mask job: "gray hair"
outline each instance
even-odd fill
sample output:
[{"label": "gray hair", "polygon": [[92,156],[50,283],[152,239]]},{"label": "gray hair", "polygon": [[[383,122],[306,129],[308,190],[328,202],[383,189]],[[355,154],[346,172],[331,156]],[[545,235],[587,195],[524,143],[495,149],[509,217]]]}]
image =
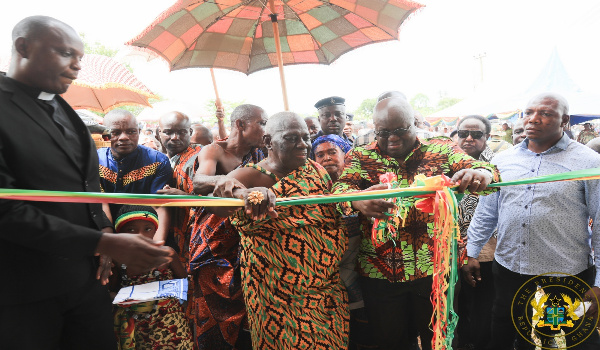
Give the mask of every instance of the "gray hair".
[{"label": "gray hair", "polygon": [[[294,112],[288,111],[279,112],[271,116],[268,120],[265,127],[265,134],[272,135],[280,130],[283,126],[284,122],[290,119],[294,118],[300,121],[304,121],[301,116]],[[306,127],[306,123],[301,123],[304,124]]]},{"label": "gray hair", "polygon": [[252,114],[254,110],[260,110],[262,115],[263,114],[267,113],[260,107],[255,105],[249,104],[243,104],[238,106],[233,110],[233,111],[230,116],[231,125],[233,126],[237,120],[245,120],[249,118]]}]

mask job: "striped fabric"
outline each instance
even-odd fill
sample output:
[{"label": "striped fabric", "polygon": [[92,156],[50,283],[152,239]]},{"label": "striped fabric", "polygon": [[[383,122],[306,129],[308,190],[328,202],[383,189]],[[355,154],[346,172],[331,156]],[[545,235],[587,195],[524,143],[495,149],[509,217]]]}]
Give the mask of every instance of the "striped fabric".
[{"label": "striped fabric", "polygon": [[[169,62],[172,70],[193,67],[209,67],[230,69],[248,74],[277,65],[277,60],[270,7],[268,0],[179,0],[162,14],[138,36],[127,43],[156,51]],[[406,18],[423,5],[407,0],[274,0],[276,18],[279,24],[280,38],[284,65],[309,63],[318,64],[330,64],[343,54],[353,49],[367,44],[397,39],[399,27]]]}]

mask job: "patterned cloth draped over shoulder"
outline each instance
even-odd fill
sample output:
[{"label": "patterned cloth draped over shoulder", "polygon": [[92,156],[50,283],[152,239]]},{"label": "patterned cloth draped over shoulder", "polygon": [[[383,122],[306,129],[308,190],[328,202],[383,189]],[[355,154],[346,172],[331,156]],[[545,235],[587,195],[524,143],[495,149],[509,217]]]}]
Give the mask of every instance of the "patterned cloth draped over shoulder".
[{"label": "patterned cloth draped over shoulder", "polygon": [[[189,194],[193,194],[193,177],[199,165],[198,156],[202,148],[202,145],[189,145],[186,150],[170,158],[170,162],[173,169],[172,187],[179,189]],[[185,268],[189,265],[189,251],[191,232],[191,221],[193,209],[188,207],[175,207],[170,208],[171,222],[170,232],[168,236],[173,238],[176,251],[178,257]],[[190,282],[188,290],[188,302],[186,312],[186,316],[190,322],[190,326],[193,327],[194,314],[193,309],[194,304],[193,299],[194,294],[193,290],[193,286]]]},{"label": "patterned cloth draped over shoulder", "polygon": [[[239,260],[240,236],[236,228],[231,225],[229,218],[222,218],[209,213],[203,208],[196,208],[191,223],[190,253],[189,270],[192,277],[191,282],[194,294],[193,298],[196,335],[196,343],[200,349],[234,349],[240,330],[247,327],[246,309],[242,293]],[[244,158],[238,168],[250,163],[257,163],[263,159],[264,155],[260,149],[255,148]]]},{"label": "patterned cloth draped over shoulder", "polygon": [[[278,217],[259,220],[252,220],[241,211],[237,212],[232,221],[242,235],[241,246],[242,281],[252,335],[253,349],[341,349],[347,347],[349,326],[348,298],[339,274],[339,263],[347,245],[347,236],[339,214],[334,204],[312,204],[305,205],[277,207]],[[311,159],[304,165],[276,182],[271,188],[278,198],[327,194],[331,185],[330,177],[324,169]],[[256,165],[251,165],[260,172],[267,171]]]},{"label": "patterned cloth draped over shoulder", "polygon": [[[345,156],[346,168],[333,189],[333,193],[345,193],[364,189],[380,183],[379,175],[389,172],[396,174],[401,187],[407,187],[412,184],[416,175],[421,174],[429,177],[443,174],[450,177],[462,169],[479,168],[487,170],[493,174],[493,181],[499,181],[499,175],[495,167],[485,162],[477,161],[466,154],[448,138],[441,137],[422,140],[417,139],[414,149],[403,159],[398,159],[382,154],[376,142],[362,147],[356,147]],[[368,218],[360,214],[363,237],[358,259],[359,273],[363,276],[398,282],[410,281],[432,275],[433,271],[433,215],[419,210],[414,206],[415,197],[402,198],[409,207],[403,227],[398,227],[397,240],[390,240],[377,246],[373,245],[370,238],[372,223]],[[340,210],[346,215],[352,214],[353,210],[349,202],[339,203]],[[486,194],[495,190],[487,190],[482,194]]]},{"label": "patterned cloth draped over shoulder", "polygon": [[[198,155],[201,150],[202,146],[198,145],[190,145],[185,151],[174,156],[170,159],[173,169],[173,186],[178,189],[190,194],[193,192],[193,177],[199,165],[198,159]],[[189,251],[190,233],[189,233],[191,213],[191,209],[187,207],[174,207],[171,212],[171,227],[176,246],[178,250],[177,252],[183,266],[188,266],[189,260]]]}]

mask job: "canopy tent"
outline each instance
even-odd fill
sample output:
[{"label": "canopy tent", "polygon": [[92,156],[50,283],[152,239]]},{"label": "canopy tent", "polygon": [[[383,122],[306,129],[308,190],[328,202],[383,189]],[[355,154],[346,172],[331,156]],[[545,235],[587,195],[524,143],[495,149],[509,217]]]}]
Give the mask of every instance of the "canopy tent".
[{"label": "canopy tent", "polygon": [[559,57],[558,52],[555,48],[546,64],[538,76],[528,88],[518,93],[514,93],[505,90],[500,91],[491,85],[482,88],[469,97],[450,107],[425,117],[430,123],[442,120],[453,120],[468,115],[477,114],[485,116],[496,115],[499,119],[510,120],[515,120],[520,113],[520,109],[524,107],[530,98],[540,93],[549,91],[559,93],[566,98],[570,106],[571,124],[574,125],[589,120],[600,118],[600,94],[596,94],[582,91],[569,75]]}]

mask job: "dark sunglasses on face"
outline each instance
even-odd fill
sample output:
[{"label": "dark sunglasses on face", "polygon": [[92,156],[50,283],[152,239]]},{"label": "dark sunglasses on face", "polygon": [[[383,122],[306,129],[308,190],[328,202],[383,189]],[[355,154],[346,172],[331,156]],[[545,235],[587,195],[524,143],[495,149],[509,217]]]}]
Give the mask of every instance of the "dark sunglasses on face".
[{"label": "dark sunglasses on face", "polygon": [[409,128],[398,128],[392,131],[388,131],[384,130],[380,131],[374,131],[375,135],[376,135],[381,138],[385,139],[389,138],[392,134],[397,135],[395,136],[400,137],[407,133],[411,128],[412,126],[407,127]]},{"label": "dark sunglasses on face", "polygon": [[480,139],[484,134],[484,133],[480,131],[460,130],[457,133],[458,137],[464,139],[466,139],[469,135],[470,134],[473,140],[474,139]]}]

